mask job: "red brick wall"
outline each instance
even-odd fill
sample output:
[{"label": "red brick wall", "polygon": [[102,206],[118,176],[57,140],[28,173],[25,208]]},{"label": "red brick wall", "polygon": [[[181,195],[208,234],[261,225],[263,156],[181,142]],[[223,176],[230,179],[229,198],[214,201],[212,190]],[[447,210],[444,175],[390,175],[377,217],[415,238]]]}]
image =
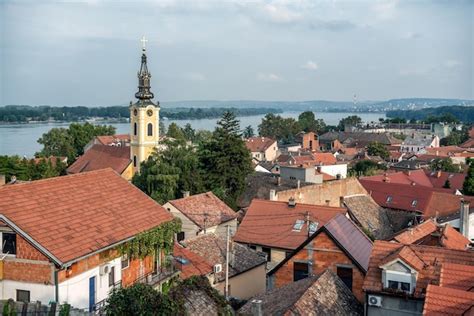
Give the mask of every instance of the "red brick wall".
[{"label": "red brick wall", "polygon": [[9,280],[31,282],[35,283],[39,283],[54,284],[53,275],[53,264],[36,263],[38,264],[32,263],[20,262],[8,259],[9,260],[4,260],[3,267],[3,279]]},{"label": "red brick wall", "polygon": [[122,286],[128,286],[133,284],[136,280],[145,275],[153,271],[153,257],[148,256],[142,260],[138,259],[130,259],[130,263],[128,268],[122,270]]},{"label": "red brick wall", "polygon": [[[364,274],[352,261],[333,241],[325,232],[321,232],[312,242],[313,252],[313,274],[319,274],[323,272],[327,269],[331,269],[335,273],[337,273],[337,265],[353,265],[353,282],[352,291],[358,300],[363,303],[364,301],[364,295],[362,288],[364,278]],[[308,260],[308,246],[302,249],[283,265],[275,274],[275,286],[280,287],[293,281],[293,262],[300,260]]]},{"label": "red brick wall", "polygon": [[16,248],[17,253],[16,256],[17,258],[35,260],[45,261],[49,261],[49,259],[38,250],[35,248],[27,241],[19,235],[17,233],[16,240],[17,243]]}]

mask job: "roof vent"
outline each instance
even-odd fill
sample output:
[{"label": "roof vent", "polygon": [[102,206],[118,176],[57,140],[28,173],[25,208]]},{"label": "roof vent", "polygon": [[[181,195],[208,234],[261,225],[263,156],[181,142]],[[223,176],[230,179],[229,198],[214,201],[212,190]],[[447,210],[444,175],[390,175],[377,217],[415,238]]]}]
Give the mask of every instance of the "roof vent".
[{"label": "roof vent", "polygon": [[296,206],[296,202],[294,198],[292,197],[290,198],[289,198],[288,202],[288,206],[290,207],[294,207]]}]

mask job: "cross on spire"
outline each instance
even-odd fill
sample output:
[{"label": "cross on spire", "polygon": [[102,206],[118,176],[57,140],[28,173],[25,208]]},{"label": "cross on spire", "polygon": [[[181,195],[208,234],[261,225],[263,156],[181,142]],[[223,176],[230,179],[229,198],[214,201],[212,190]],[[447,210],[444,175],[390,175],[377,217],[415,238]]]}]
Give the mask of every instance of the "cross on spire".
[{"label": "cross on spire", "polygon": [[145,37],[144,35],[140,41],[142,42],[142,51],[144,51],[145,53],[146,49],[146,44],[148,41]]}]

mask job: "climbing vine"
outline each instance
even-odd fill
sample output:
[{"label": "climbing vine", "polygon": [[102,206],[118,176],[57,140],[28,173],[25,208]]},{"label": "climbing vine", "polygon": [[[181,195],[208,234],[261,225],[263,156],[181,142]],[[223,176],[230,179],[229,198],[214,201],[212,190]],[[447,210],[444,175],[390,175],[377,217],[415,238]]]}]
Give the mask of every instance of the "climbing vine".
[{"label": "climbing vine", "polygon": [[172,252],[174,241],[174,235],[181,231],[181,223],[180,219],[176,218],[171,221],[164,223],[153,229],[140,233],[132,240],[122,245],[118,248],[121,255],[126,254],[133,258],[138,258],[142,259],[148,256],[153,255],[158,247],[164,250],[167,254]]}]

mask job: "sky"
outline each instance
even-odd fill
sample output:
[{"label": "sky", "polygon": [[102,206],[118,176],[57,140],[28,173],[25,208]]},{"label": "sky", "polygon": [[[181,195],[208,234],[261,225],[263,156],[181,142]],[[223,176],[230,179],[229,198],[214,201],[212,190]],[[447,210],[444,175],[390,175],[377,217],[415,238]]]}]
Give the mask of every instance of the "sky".
[{"label": "sky", "polygon": [[159,101],[192,100],[270,100],[292,101],[303,100],[352,100],[354,94],[361,100],[385,100],[393,98],[420,97],[474,99],[474,0],[422,1],[352,0],[341,1],[299,0],[255,1],[235,0],[215,1],[211,0],[113,1],[98,0],[78,1],[18,1],[0,0],[0,105],[15,104],[73,106],[77,105],[100,106],[128,104],[132,100],[137,89],[137,74],[140,64],[142,35],[147,37],[148,68],[152,74],[152,90]]}]

